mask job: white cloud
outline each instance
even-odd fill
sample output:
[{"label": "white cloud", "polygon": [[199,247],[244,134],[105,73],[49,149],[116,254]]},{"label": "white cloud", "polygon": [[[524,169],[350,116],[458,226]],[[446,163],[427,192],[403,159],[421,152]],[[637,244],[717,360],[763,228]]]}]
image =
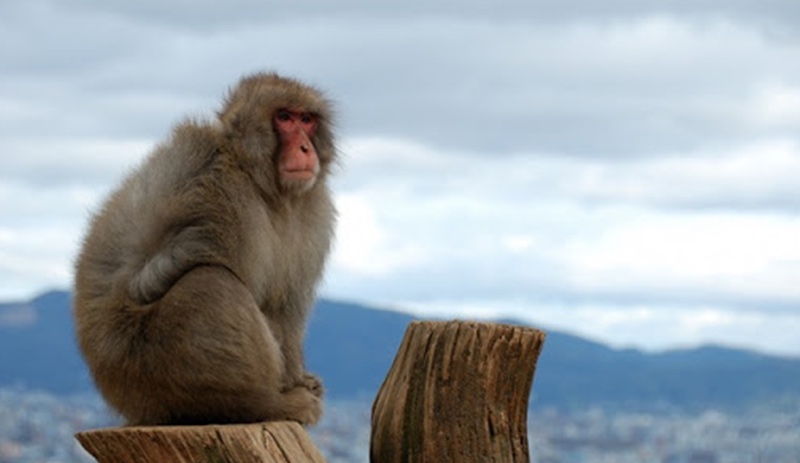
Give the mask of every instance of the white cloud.
[{"label": "white cloud", "polygon": [[773,126],[782,127],[788,126],[795,127],[800,123],[800,85],[789,85],[781,83],[764,83],[757,89],[753,98],[753,117],[756,123],[761,124],[767,127]]},{"label": "white cloud", "polygon": [[[453,292],[466,299],[492,293],[499,301],[523,298],[533,303],[543,296],[575,300],[599,299],[628,306],[651,298],[659,304],[679,301],[722,304],[779,311],[800,301],[796,283],[800,276],[800,220],[794,215],[768,209],[708,208],[707,203],[723,203],[727,195],[740,192],[740,185],[751,185],[751,194],[762,196],[757,185],[769,191],[773,186],[766,180],[783,177],[787,168],[799,158],[793,151],[778,151],[775,163],[766,155],[766,168],[758,165],[758,157],[717,158],[722,174],[705,161],[687,161],[685,170],[676,169],[677,161],[644,163],[595,162],[529,155],[510,159],[441,152],[397,140],[352,139],[347,141],[349,157],[338,185],[346,192],[345,211],[358,204],[356,219],[350,225],[350,212],[343,213],[339,235],[352,249],[339,255],[327,290],[339,294],[337,271],[347,269],[347,260],[353,259],[353,268],[368,255],[388,264],[370,275],[366,297],[399,297],[422,304]],[[391,272],[392,252],[404,253],[413,248],[428,259],[410,260],[416,267],[397,266]],[[603,187],[586,188],[587,171],[603,170]],[[685,208],[657,207],[675,196]],[[626,182],[645,182],[651,180],[650,189],[626,187]],[[704,192],[693,197],[685,193],[696,185]],[[371,238],[363,239],[358,230],[368,231]],[[443,294],[437,295],[436,284]]]},{"label": "white cloud", "polygon": [[13,229],[0,227],[0,276],[0,293],[7,299],[27,298],[33,296],[35,290],[42,288],[64,287],[65,283],[70,280],[72,272],[72,252],[80,235],[78,227],[50,224],[22,227],[18,226]]},{"label": "white cloud", "polygon": [[139,140],[88,138],[65,138],[48,137],[40,139],[8,140],[0,141],[0,147],[7,155],[0,159],[0,179],[17,183],[25,182],[36,188],[49,188],[80,185],[104,185],[121,178],[124,173],[138,164],[153,148],[154,142],[150,140]]},{"label": "white cloud", "polygon": [[644,297],[648,289],[654,295],[675,292],[680,298],[689,293],[732,300],[739,298],[742,302],[755,300],[766,306],[787,301],[800,302],[800,291],[796,283],[800,277],[800,245],[795,238],[800,235],[800,219],[774,216],[721,213],[697,215],[661,214],[642,212],[621,223],[605,228],[602,234],[585,241],[570,242],[564,255],[572,282],[578,286],[603,292],[626,292],[631,288]]},{"label": "white cloud", "polygon": [[400,269],[424,267],[428,262],[428,258],[420,247],[410,244],[406,246],[398,246],[388,240],[386,231],[378,225],[375,211],[371,209],[364,197],[344,194],[337,197],[337,207],[339,211],[339,223],[335,251],[332,260],[332,265],[339,270],[357,275],[372,276],[386,276]]}]

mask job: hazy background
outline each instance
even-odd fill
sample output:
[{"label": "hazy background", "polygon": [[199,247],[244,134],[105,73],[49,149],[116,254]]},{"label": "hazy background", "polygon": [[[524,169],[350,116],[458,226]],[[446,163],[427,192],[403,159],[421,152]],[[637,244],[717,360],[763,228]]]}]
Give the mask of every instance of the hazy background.
[{"label": "hazy background", "polygon": [[48,288],[70,288],[73,261],[88,217],[108,191],[183,117],[212,117],[227,89],[244,73],[272,69],[316,84],[338,101],[342,162],[334,187],[341,214],[336,247],[322,292],[323,296],[402,309],[426,316],[515,317],[618,345],[655,349],[715,342],[798,356],[800,348],[800,6],[797,1],[500,1],[316,2],[112,0],[4,0],[0,5],[0,300],[26,299]]}]

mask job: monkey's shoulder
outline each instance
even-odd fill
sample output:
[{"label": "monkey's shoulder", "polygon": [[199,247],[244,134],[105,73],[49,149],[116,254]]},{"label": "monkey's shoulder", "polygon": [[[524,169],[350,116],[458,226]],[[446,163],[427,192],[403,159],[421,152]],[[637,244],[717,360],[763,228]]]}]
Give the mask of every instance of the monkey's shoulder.
[{"label": "monkey's shoulder", "polygon": [[218,124],[214,123],[192,119],[187,119],[175,126],[172,131],[171,138],[172,142],[184,143],[188,142],[198,146],[217,146],[222,136],[222,129]]},{"label": "monkey's shoulder", "polygon": [[217,204],[227,196],[217,186],[225,182],[218,179],[220,170],[216,166],[219,162],[221,152],[218,131],[215,127],[191,122],[186,122],[176,127],[171,137],[157,146],[139,166],[129,174],[107,200],[99,216],[108,217],[109,224],[120,229],[129,229],[135,224],[136,234],[150,234],[176,223],[180,223],[206,213],[209,205]]},{"label": "monkey's shoulder", "polygon": [[217,127],[192,121],[187,121],[175,127],[170,137],[156,147],[138,168],[130,174],[123,185],[123,189],[136,190],[136,196],[151,201],[157,199],[167,199],[165,195],[173,195],[212,173],[221,153],[221,136]]},{"label": "monkey's shoulder", "polygon": [[219,127],[210,124],[188,120],[176,126],[168,140],[157,147],[152,157],[152,162],[162,169],[168,169],[185,176],[196,175],[203,170],[209,167],[220,154],[223,136]]}]

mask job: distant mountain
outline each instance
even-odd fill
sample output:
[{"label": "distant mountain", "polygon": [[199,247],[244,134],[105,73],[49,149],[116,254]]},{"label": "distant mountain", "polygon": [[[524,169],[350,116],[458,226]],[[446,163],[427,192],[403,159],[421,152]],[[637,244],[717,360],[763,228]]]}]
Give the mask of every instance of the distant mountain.
[{"label": "distant mountain", "polygon": [[57,394],[63,394],[91,390],[92,386],[88,373],[74,341],[70,306],[71,300],[69,293],[56,291],[44,294],[27,303],[0,304],[0,385],[17,385],[50,391]]},{"label": "distant mountain", "polygon": [[[769,356],[746,351],[710,346],[694,349],[651,354],[629,349],[617,350],[573,336],[549,330],[538,365],[533,387],[533,406],[583,407],[592,405],[611,406],[649,406],[662,404],[686,408],[723,407],[738,407],[782,400],[800,400],[800,360]],[[306,350],[309,368],[324,379],[329,397],[373,399],[390,366],[411,316],[354,304],[320,300],[310,323]],[[66,292],[50,292],[25,303],[0,304],[0,386],[16,385],[64,394],[91,391],[91,382],[75,345],[70,310],[70,294]]]}]

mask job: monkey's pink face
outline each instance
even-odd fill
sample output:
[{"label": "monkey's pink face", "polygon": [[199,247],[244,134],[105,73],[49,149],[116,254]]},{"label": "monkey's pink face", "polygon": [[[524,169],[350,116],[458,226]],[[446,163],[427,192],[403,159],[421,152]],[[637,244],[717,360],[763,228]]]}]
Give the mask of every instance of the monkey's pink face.
[{"label": "monkey's pink face", "polygon": [[277,166],[281,185],[290,190],[306,191],[313,186],[320,169],[320,164],[316,149],[313,144],[312,139],[317,129],[318,123],[318,115],[309,112],[287,109],[278,109],[273,118],[273,123],[279,138],[280,143],[278,151]]}]

